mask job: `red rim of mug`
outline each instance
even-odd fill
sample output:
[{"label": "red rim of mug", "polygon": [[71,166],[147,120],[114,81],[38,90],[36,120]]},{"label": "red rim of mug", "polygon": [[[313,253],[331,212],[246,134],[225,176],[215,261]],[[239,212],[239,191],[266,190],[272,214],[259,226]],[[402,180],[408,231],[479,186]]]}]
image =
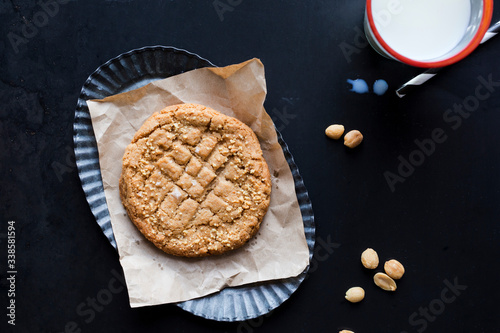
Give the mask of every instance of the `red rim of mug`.
[{"label": "red rim of mug", "polygon": [[480,43],[489,28],[491,22],[493,10],[493,0],[483,0],[483,13],[480,25],[474,37],[464,49],[452,57],[443,60],[426,62],[414,60],[406,57],[397,52],[388,45],[382,38],[375,25],[375,22],[373,18],[372,5],[372,0],[367,0],[367,15],[370,27],[378,43],[382,46],[385,51],[398,60],[409,65],[417,67],[442,67],[450,65],[461,60],[470,54]]}]

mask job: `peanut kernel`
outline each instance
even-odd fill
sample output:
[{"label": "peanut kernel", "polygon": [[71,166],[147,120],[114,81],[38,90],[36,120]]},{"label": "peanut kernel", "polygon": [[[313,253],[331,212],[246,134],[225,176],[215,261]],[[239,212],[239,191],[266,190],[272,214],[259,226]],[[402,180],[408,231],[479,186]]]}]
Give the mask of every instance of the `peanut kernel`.
[{"label": "peanut kernel", "polygon": [[334,139],[336,140],[340,138],[344,132],[344,127],[343,125],[335,124],[334,125],[330,125],[325,131],[325,133],[329,138]]},{"label": "peanut kernel", "polygon": [[368,248],[362,253],[361,257],[361,261],[364,267],[370,269],[376,269],[379,263],[379,260],[377,252],[371,248]]},{"label": "peanut kernel", "polygon": [[347,291],[345,297],[349,302],[354,303],[360,302],[360,301],[364,299],[365,293],[364,289],[360,287],[353,287],[348,290]]},{"label": "peanut kernel", "polygon": [[384,290],[389,291],[394,291],[398,288],[395,282],[392,278],[385,274],[380,272],[374,275],[374,283],[379,287]]},{"label": "peanut kernel", "polygon": [[399,279],[404,275],[405,271],[404,266],[398,261],[394,259],[388,261],[386,261],[384,265],[384,269],[387,274],[388,275],[392,278],[395,279]]},{"label": "peanut kernel", "polygon": [[358,146],[363,140],[363,135],[357,130],[351,130],[351,131],[347,133],[344,137],[344,145],[350,148],[354,148]]}]

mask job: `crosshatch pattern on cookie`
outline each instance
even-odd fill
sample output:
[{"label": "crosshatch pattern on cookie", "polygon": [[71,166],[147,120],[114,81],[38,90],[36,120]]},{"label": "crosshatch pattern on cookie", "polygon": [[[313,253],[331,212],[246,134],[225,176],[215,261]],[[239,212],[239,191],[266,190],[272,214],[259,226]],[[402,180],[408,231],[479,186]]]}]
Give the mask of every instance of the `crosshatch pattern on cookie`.
[{"label": "crosshatch pattern on cookie", "polygon": [[165,108],[148,119],[138,131],[125,152],[120,183],[120,196],[129,216],[142,233],[159,248],[167,253],[180,256],[197,257],[223,253],[241,246],[257,232],[270,203],[271,183],[269,171],[256,136],[250,128],[238,120],[221,114],[207,107],[194,104],[182,104]]}]

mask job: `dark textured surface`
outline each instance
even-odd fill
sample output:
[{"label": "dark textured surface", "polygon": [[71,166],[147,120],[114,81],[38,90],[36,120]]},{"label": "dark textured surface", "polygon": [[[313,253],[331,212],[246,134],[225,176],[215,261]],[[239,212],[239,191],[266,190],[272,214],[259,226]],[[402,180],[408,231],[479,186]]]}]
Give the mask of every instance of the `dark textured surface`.
[{"label": "dark textured surface", "polygon": [[[500,42],[494,38],[465,60],[442,72],[415,93],[400,100],[391,92],[421,70],[383,59],[356,37],[356,28],[361,28],[365,1],[218,1],[228,6],[220,19],[212,1],[69,1],[44,17],[37,1],[0,1],[0,10],[0,214],[0,256],[2,332],[122,332],[277,332],[334,332],[344,328],[359,332],[500,332],[498,279],[500,194],[499,166],[500,83],[467,118],[444,118],[455,103],[472,102],[481,77],[500,82]],[[86,202],[78,178],[72,150],[72,128],[75,106],[82,84],[96,67],[118,54],[147,45],[170,45],[192,51],[220,66],[259,57],[265,65],[268,88],[266,106],[291,149],[312,199],[317,229],[317,245],[310,274],[294,295],[269,316],[242,323],[218,323],[199,318],[173,305],[131,309],[119,278],[122,274],[116,253],[100,230]],[[362,270],[358,255],[368,246],[377,249],[382,260],[395,257],[406,265],[407,271],[395,294],[384,293],[371,283],[372,273]],[[447,138],[391,192],[383,172],[398,173],[399,157],[417,156],[415,140],[425,141],[440,127]],[[16,327],[7,325],[6,236],[9,219],[16,221]],[[356,150],[347,151],[341,143],[328,140],[322,132],[333,121],[363,132],[366,141]],[[381,97],[372,94],[358,95],[348,91],[347,79],[364,78],[370,85],[379,78],[387,80],[392,91]],[[353,285],[364,286],[367,296],[361,304],[348,304],[342,296]],[[358,46],[349,63],[339,46]],[[11,45],[12,33],[23,38],[23,29],[27,37],[16,49]],[[447,284],[456,282],[468,288],[449,294]],[[39,29],[29,31],[30,22],[38,20]],[[106,305],[92,304],[92,298],[100,298]],[[493,20],[500,19],[500,9],[495,9]]]}]

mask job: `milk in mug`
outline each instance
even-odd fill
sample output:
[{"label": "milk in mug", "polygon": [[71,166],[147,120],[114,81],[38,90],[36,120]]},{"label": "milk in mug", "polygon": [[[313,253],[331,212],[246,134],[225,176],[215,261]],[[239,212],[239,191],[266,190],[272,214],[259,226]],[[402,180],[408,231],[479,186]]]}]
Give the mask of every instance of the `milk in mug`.
[{"label": "milk in mug", "polygon": [[372,0],[372,9],[375,25],[383,40],[396,52],[408,58],[419,61],[427,61],[440,57],[452,50],[462,39],[469,25],[471,14],[471,5],[470,0]]}]

